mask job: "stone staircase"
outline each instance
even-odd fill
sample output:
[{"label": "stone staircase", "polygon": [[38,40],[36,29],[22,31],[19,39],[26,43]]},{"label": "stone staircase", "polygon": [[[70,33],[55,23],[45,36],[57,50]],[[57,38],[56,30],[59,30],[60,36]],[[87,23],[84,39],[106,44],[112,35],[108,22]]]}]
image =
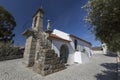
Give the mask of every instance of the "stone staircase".
[{"label": "stone staircase", "polygon": [[54,50],[48,49],[43,49],[43,51],[44,52],[40,53],[40,57],[38,61],[36,61],[34,66],[33,69],[34,71],[42,75],[43,76],[56,72],[60,71],[61,70],[65,69],[65,65],[61,62],[59,57],[57,55]]}]

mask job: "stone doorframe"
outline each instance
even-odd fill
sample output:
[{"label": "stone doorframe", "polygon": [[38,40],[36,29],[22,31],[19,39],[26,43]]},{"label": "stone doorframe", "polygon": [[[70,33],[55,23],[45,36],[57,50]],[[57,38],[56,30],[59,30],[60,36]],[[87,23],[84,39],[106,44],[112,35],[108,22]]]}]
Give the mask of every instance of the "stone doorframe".
[{"label": "stone doorframe", "polygon": [[69,49],[67,45],[66,44],[62,44],[64,45],[61,45],[60,50],[60,59],[62,63],[67,63],[69,54]]}]

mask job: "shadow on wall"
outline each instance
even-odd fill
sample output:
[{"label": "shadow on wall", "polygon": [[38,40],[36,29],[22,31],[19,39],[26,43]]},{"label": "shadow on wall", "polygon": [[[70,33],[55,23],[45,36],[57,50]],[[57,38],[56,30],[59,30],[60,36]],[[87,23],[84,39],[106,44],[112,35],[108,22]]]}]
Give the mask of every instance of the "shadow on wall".
[{"label": "shadow on wall", "polygon": [[98,79],[95,80],[117,80],[117,71],[116,73],[117,69],[117,63],[104,63],[100,65],[102,66],[107,69],[104,71],[101,72],[103,73],[100,73],[94,76]]}]

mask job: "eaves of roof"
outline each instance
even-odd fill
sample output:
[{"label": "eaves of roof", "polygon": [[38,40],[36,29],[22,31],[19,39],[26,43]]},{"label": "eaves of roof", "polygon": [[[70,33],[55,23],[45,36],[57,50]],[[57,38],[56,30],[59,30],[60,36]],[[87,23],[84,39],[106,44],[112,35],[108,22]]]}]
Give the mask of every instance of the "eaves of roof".
[{"label": "eaves of roof", "polygon": [[89,44],[92,45],[91,43],[85,40],[83,40],[83,39],[76,36],[72,34],[69,35],[69,36],[80,40]]},{"label": "eaves of roof", "polygon": [[72,42],[70,40],[64,39],[54,34],[50,34],[49,37],[55,39],[67,42]]}]

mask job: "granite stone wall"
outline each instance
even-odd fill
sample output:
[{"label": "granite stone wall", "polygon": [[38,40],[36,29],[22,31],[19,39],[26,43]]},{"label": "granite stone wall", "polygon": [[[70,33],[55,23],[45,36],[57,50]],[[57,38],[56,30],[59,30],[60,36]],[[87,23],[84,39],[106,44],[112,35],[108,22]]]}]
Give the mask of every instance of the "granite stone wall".
[{"label": "granite stone wall", "polygon": [[36,43],[36,39],[33,38],[33,36],[29,36],[26,41],[25,49],[24,54],[24,62],[26,65],[26,66],[30,67],[34,65],[35,55]]},{"label": "granite stone wall", "polygon": [[49,35],[49,34],[44,32],[44,30],[43,32],[42,30],[38,32],[37,35],[37,39],[36,37],[37,41],[36,52],[35,58],[36,56],[35,61],[35,63],[33,67],[33,70],[38,73],[44,76],[58,71],[65,69],[65,68],[64,64],[60,61],[60,59],[57,54],[56,54],[54,50],[52,50],[51,46],[52,48],[52,46],[50,41],[48,37]]},{"label": "granite stone wall", "polygon": [[31,31],[33,30],[27,32],[30,33],[31,33],[31,39],[30,37],[26,39],[29,39],[26,42],[26,49],[24,54],[24,58],[26,59],[25,61],[27,62],[27,66],[29,67],[33,67],[33,70],[38,73],[44,76],[58,71],[65,69],[65,67],[64,63],[60,61],[60,59],[56,53],[55,52],[51,47],[52,47],[51,43],[48,37],[49,37],[49,34],[44,32],[45,31],[41,31],[43,30],[37,32],[35,31]]},{"label": "granite stone wall", "polygon": [[40,59],[39,57],[38,62],[37,60],[33,68],[34,71],[44,76],[58,71],[65,69],[65,67],[63,63],[59,61],[61,60],[60,59],[57,55],[54,50],[48,49],[43,49],[40,54]]},{"label": "granite stone wall", "polygon": [[[30,29],[26,30],[23,34],[25,36],[27,36],[26,44],[25,49],[24,55],[25,63],[27,63],[27,66],[32,67],[33,67],[33,70],[44,76],[55,72],[59,71],[63,69],[65,69],[65,68],[64,64],[60,61],[60,59],[52,48],[51,49],[52,45],[50,44],[52,44],[49,38],[49,35],[53,32],[49,30],[45,31],[47,32],[43,31],[43,10],[41,9],[39,9],[34,16],[32,29]],[[35,19],[36,17],[36,20],[34,20]],[[37,26],[34,26],[35,25]],[[49,26],[50,28],[50,25]]]}]

